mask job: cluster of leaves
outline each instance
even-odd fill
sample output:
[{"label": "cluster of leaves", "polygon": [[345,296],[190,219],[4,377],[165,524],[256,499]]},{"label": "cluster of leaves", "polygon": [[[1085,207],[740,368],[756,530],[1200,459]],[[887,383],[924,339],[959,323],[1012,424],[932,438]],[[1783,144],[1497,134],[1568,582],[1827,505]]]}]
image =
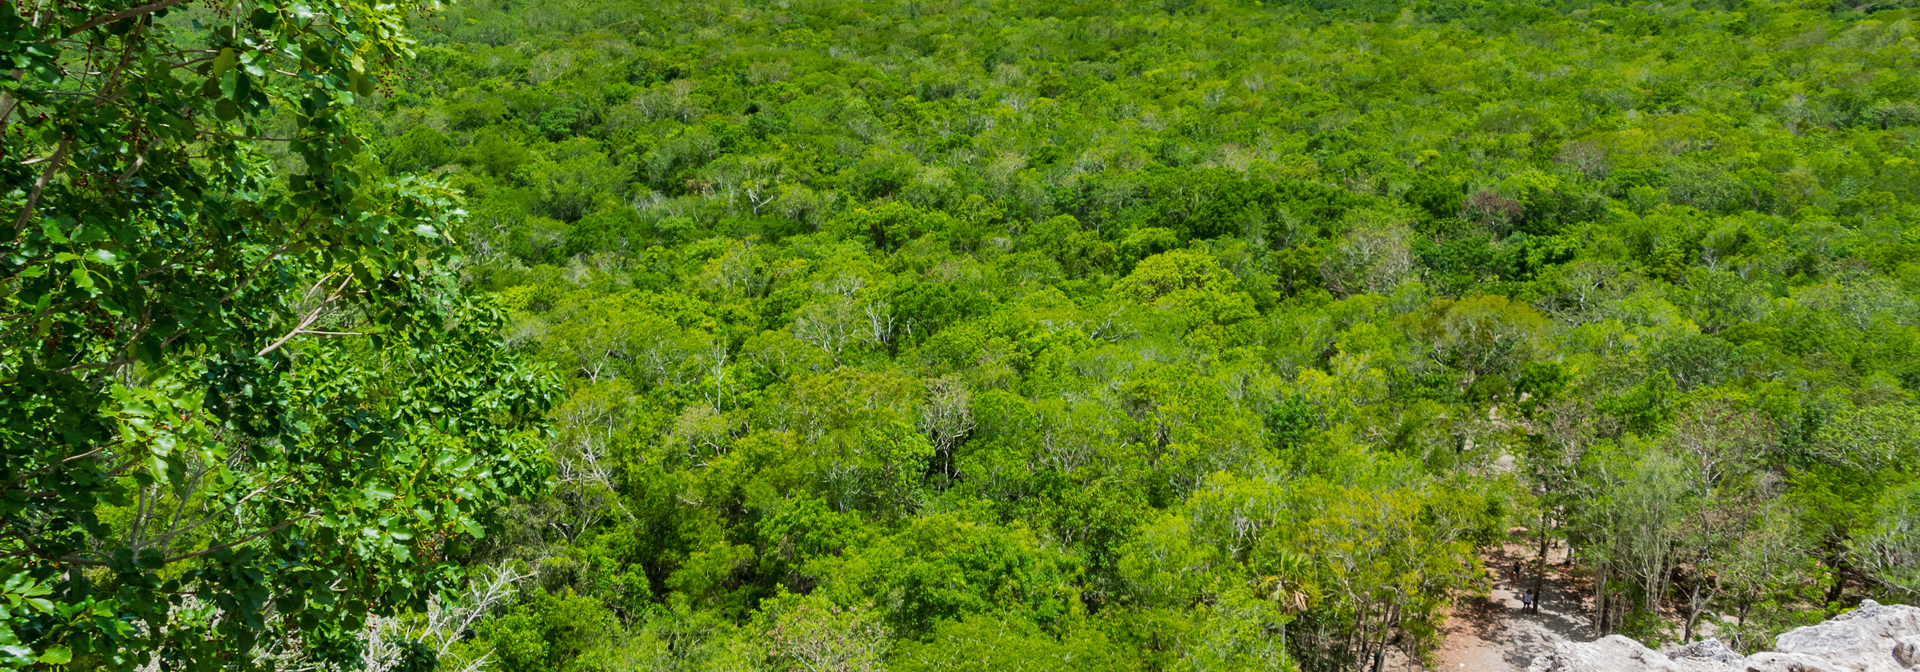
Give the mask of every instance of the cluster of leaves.
[{"label": "cluster of leaves", "polygon": [[[0,667],[71,665],[79,669],[229,669],[359,662],[369,617],[425,609],[429,596],[462,580],[466,550],[496,522],[499,505],[540,491],[547,471],[540,438],[558,382],[503,343],[507,315],[494,300],[463,294],[453,270],[459,254],[442,232],[458,226],[458,195],[442,183],[410,177],[391,179],[355,167],[366,144],[356,106],[385,68],[412,54],[403,25],[420,6],[321,2],[192,6],[178,0],[139,4],[111,2],[7,3],[0,11],[0,60],[11,70],[0,86],[0,198],[6,219],[0,226],[0,567],[7,603],[0,615]],[[407,644],[409,666],[432,665],[423,647]]]}]

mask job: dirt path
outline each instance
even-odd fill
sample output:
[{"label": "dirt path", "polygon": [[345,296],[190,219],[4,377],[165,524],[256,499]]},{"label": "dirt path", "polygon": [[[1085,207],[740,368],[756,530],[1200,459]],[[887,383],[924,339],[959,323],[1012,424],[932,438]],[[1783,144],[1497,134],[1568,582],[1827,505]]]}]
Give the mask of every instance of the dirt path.
[{"label": "dirt path", "polygon": [[[1408,671],[1430,669],[1440,672],[1464,670],[1474,672],[1519,672],[1525,670],[1533,657],[1550,652],[1555,642],[1593,639],[1591,623],[1583,612],[1584,591],[1557,571],[1563,566],[1551,564],[1538,614],[1522,611],[1521,594],[1533,586],[1530,575],[1518,586],[1513,570],[1516,559],[1533,557],[1514,544],[1484,556],[1488,566],[1497,576],[1489,596],[1460,603],[1452,612],[1444,630],[1446,637],[1433,668],[1424,668],[1406,659],[1397,660],[1388,669]],[[1548,560],[1558,562],[1564,553],[1551,553]]]}]

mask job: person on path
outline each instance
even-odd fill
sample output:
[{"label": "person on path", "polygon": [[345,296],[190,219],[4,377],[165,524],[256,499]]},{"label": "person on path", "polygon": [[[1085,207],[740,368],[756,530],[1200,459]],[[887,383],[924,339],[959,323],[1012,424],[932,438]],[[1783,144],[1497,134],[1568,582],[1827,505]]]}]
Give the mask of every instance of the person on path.
[{"label": "person on path", "polygon": [[1523,612],[1531,612],[1535,611],[1535,600],[1534,596],[1530,591],[1522,594]]}]

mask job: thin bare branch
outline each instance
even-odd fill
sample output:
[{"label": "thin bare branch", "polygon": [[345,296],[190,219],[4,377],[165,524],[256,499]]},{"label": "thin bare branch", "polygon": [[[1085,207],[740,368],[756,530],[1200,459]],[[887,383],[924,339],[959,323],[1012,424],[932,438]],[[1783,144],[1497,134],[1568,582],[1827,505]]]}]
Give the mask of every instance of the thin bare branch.
[{"label": "thin bare branch", "polygon": [[14,229],[14,235],[17,239],[24,231],[36,210],[38,200],[54,175],[64,163],[72,142],[71,136],[63,136],[55,152],[50,159],[48,164],[34,184],[30,192],[26,203],[16,222]]},{"label": "thin bare branch", "polygon": [[68,32],[69,37],[76,35],[98,26],[126,19],[147,15],[182,3],[187,0],[162,0],[157,2],[98,17],[85,22]]},{"label": "thin bare branch", "polygon": [[[286,480],[287,476],[282,476],[250,492],[232,504],[185,527],[177,527],[163,534],[148,540],[137,540],[131,545],[135,550],[154,545],[166,545],[180,535],[188,534],[221,517],[235,510],[254,498],[269,491],[275,486]],[[183,501],[187,498],[183,496]]]},{"label": "thin bare branch", "polygon": [[167,558],[161,564],[169,564],[180,561],[195,558],[225,550],[229,550],[274,533],[299,522],[319,517],[317,513],[308,513],[283,522],[271,528],[254,533],[235,541],[225,544],[209,547],[200,551]]},{"label": "thin bare branch", "polygon": [[310,326],[322,315],[326,307],[339,298],[346,285],[351,281],[353,275],[347,274],[342,277],[340,284],[333,289],[322,301],[304,316],[295,328],[271,344],[259,351],[256,355],[262,357],[276,350],[292,339],[304,332]]}]

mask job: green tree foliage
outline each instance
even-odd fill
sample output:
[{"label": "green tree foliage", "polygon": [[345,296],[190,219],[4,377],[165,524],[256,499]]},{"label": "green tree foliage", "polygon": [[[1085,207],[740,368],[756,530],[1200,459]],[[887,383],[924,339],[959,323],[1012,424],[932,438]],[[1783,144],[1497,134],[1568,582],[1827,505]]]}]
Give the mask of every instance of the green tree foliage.
[{"label": "green tree foliage", "polygon": [[[1152,667],[1342,668],[1394,649],[1416,658],[1435,645],[1443,605],[1482,586],[1473,551],[1510,522],[1536,527],[1528,542],[1571,545],[1594,582],[1602,629],[1688,636],[1707,618],[1748,647],[1851,592],[1901,600],[1911,583],[1909,481],[1897,458],[1913,390],[1913,270],[1893,250],[1911,250],[1911,126],[1845,116],[1845,102],[1794,88],[1819,76],[1751,65],[1755,54],[1891,67],[1912,62],[1904,13],[1863,16],[1786,7],[1428,8],[1386,18],[1327,7],[1038,10],[878,4],[860,13],[804,6],[757,18],[679,8],[648,16],[607,4],[583,13],[473,8],[426,60],[438,71],[384,109],[394,138],[426,125],[464,143],[458,177],[498,223],[463,231],[485,285],[516,299],[517,331],[576,375],[575,396],[630,395],[635,420],[609,426],[601,499],[576,495],[549,519],[591,521],[529,546],[570,558],[594,548],[598,564],[547,573],[545,582],[604,587],[643,574],[649,589],[599,593],[646,638],[718,617],[678,659],[696,665],[967,667],[1055,661],[1091,646],[1129,648]],[[580,152],[627,177],[577,221],[553,207]],[[477,111],[492,100],[539,100],[571,114]],[[1889,96],[1910,83],[1827,78]],[[1685,54],[1648,47],[1662,39],[1706,45]],[[1814,24],[1848,40],[1807,40]]]},{"label": "green tree foliage", "polygon": [[[7,6],[0,16],[0,50],[11,71],[0,91],[6,224],[0,238],[0,503],[0,563],[11,608],[0,627],[0,666],[67,665],[88,669],[243,669],[300,659],[343,665],[362,660],[368,617],[425,609],[430,595],[458,586],[476,541],[498,525],[498,505],[539,491],[546,471],[540,432],[556,383],[501,342],[508,315],[492,300],[462,292],[452,271],[459,257],[446,233],[459,228],[458,194],[437,181],[368,172],[359,106],[415,47],[405,27],[424,5],[248,4],[203,8],[172,0],[147,4],[96,2]],[[454,147],[446,136],[423,131],[390,144],[416,168],[450,160]],[[406,664],[432,666],[433,648],[400,641]]]},{"label": "green tree foliage", "polygon": [[[206,586],[270,600],[259,622],[206,616],[255,604],[238,598],[116,634],[245,649],[240,629],[343,654],[375,637],[358,613],[426,620],[460,567],[525,562],[519,602],[488,606],[442,663],[571,669],[1356,669],[1433,652],[1449,605],[1490,585],[1477,550],[1512,543],[1538,577],[1549,549],[1588,579],[1597,631],[1687,639],[1709,624],[1744,648],[1861,597],[1912,601],[1914,588],[1915,395],[1920,386],[1920,119],[1920,44],[1914,7],[1793,2],[957,2],[476,1],[436,14],[413,45],[398,28],[417,7],[190,6],[77,28],[119,6],[7,11],[7,206],[22,214],[4,270],[12,467],[7,593],[21,657],[114,628],[60,606]],[[160,561],[291,524],[230,550],[149,567],[127,535],[186,502],[185,526]],[[295,603],[235,583],[259,566],[266,586],[360,580],[337,604]],[[263,493],[300,484],[299,503],[353,514],[318,519]],[[561,374],[558,392],[505,354],[502,342]]]},{"label": "green tree foliage", "polygon": [[379,134],[369,176],[432,172],[467,194],[473,212],[448,233],[470,260],[464,277],[510,309],[505,334],[565,374],[565,400],[552,415],[555,487],[515,506],[473,561],[525,560],[540,568],[527,593],[598,599],[624,633],[585,647],[549,641],[562,658],[703,669],[947,669],[1067,664],[1145,669],[1352,669],[1433,651],[1448,603],[1488,587],[1477,550],[1512,543],[1539,577],[1545,550],[1591,580],[1596,631],[1687,639],[1710,625],[1744,648],[1855,599],[1913,600],[1912,420],[1920,378],[1919,121],[1905,103],[1920,87],[1914,8],[1793,3],[1333,3],[691,2],[654,5],[601,0],[583,3],[465,3],[440,16],[406,78],[358,107]]}]

